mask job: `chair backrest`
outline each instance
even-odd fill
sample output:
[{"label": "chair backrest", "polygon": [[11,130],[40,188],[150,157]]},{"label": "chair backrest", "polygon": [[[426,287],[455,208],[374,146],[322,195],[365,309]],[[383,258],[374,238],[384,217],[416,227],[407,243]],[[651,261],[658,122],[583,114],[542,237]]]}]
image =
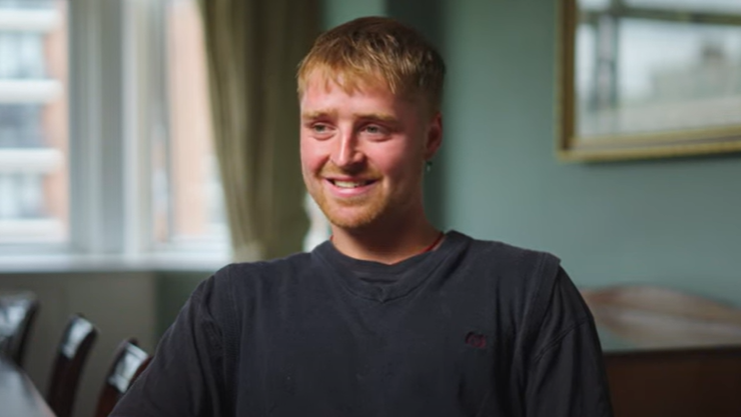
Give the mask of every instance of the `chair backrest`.
[{"label": "chair backrest", "polygon": [[71,415],[82,370],[96,338],[98,331],[93,324],[80,315],[73,315],[70,319],[59,344],[53,365],[47,398],[49,405],[57,417],[70,417]]},{"label": "chair backrest", "polygon": [[107,374],[100,394],[96,411],[94,417],[107,417],[112,411],[118,401],[128,389],[134,381],[144,370],[150,362],[151,358],[145,351],[138,347],[135,339],[131,338],[121,343],[115,353],[113,362]]},{"label": "chair backrest", "polygon": [[30,292],[19,292],[15,293],[0,294],[0,353],[14,361],[18,366],[22,367],[26,350],[26,344],[32,327],[39,308],[39,303],[35,295]]}]

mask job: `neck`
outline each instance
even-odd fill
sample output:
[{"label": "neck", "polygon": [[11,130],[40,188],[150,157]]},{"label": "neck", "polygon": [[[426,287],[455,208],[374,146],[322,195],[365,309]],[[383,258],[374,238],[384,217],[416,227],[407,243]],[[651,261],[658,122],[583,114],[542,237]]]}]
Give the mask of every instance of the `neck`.
[{"label": "neck", "polygon": [[[332,242],[339,251],[346,255],[357,259],[374,261],[389,264],[397,263],[426,251],[436,249],[442,239],[438,239],[441,232],[437,229],[423,216],[419,216],[417,221],[407,222],[399,222],[395,224],[382,226],[374,225],[363,230],[346,230],[332,225],[333,238]],[[431,245],[437,240],[436,244],[432,248]]]}]

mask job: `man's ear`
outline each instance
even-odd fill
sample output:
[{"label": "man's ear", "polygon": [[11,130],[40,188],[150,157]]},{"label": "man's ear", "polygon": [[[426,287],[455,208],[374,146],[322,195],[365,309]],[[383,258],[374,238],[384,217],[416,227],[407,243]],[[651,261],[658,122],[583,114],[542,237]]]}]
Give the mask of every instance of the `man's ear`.
[{"label": "man's ear", "polygon": [[433,158],[442,144],[443,135],[442,114],[438,111],[432,118],[428,126],[427,131],[424,154],[425,160],[429,160]]}]

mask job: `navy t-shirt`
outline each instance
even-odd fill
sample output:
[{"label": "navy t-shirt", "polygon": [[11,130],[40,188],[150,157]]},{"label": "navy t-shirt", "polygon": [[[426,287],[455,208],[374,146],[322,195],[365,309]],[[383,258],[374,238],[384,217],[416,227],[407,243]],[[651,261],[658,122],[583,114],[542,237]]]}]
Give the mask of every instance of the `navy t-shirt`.
[{"label": "navy t-shirt", "polygon": [[612,415],[600,348],[590,311],[554,256],[494,242],[479,241],[451,231],[438,249],[392,265],[354,259],[340,253],[327,241],[312,252],[272,261],[229,265],[204,282],[195,291],[161,341],[154,359],[113,412],[115,417],[266,416],[390,416],[597,417]]}]

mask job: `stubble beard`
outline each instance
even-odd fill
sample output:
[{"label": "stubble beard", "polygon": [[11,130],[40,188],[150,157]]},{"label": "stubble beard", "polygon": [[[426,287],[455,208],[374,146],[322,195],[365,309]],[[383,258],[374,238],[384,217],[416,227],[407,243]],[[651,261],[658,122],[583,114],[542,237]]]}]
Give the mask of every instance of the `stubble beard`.
[{"label": "stubble beard", "polygon": [[366,228],[374,224],[387,211],[389,204],[388,199],[380,196],[364,196],[342,200],[338,200],[326,195],[323,190],[313,192],[309,190],[310,194],[329,221],[333,225],[340,228],[350,230],[357,230]]}]

